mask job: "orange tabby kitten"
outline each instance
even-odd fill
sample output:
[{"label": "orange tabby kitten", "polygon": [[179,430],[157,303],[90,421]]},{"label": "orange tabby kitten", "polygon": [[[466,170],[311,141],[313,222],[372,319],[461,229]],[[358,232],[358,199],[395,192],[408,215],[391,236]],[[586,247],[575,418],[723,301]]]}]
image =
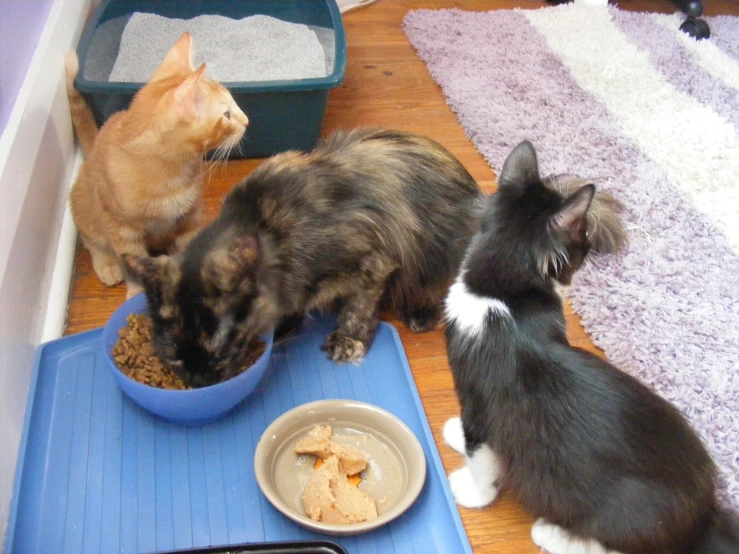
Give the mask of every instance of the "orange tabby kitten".
[{"label": "orange tabby kitten", "polygon": [[[204,75],[205,63],[195,70],[191,62],[191,36],[186,32],[174,46],[149,81],[135,96],[128,110],[113,114],[98,132],[90,107],[72,84],[80,66],[74,51],[66,58],[67,86],[74,128],[86,159],[70,194],[72,215],[85,245],[90,252],[94,269],[100,281],[110,287],[124,280],[124,270],[118,259],[124,254],[146,255],[152,251],[180,251],[199,230],[202,216],[202,185],[206,173],[204,155],[215,148],[222,156],[239,143],[248,125],[248,119],[225,88]],[[138,284],[127,280],[128,298],[141,290]]]}]

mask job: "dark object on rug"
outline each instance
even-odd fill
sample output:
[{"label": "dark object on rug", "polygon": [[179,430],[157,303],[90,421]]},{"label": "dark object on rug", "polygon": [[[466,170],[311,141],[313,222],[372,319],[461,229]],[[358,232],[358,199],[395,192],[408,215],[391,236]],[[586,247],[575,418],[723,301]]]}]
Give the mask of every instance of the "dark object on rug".
[{"label": "dark object on rug", "polygon": [[[708,23],[699,17],[703,14],[703,6],[701,0],[671,0],[681,11],[687,15],[686,21],[680,26],[680,30],[697,40],[708,39],[710,36],[710,29]],[[573,0],[547,0],[549,4],[557,5],[569,3]]]},{"label": "dark object on rug", "polygon": [[680,30],[697,40],[708,39],[710,36],[710,29],[707,22],[705,20],[698,18],[688,17],[684,23],[680,26]]},{"label": "dark object on rug", "polygon": [[703,6],[701,0],[671,0],[681,11],[687,15],[686,21],[680,26],[680,30],[697,40],[708,39],[710,36],[710,29],[707,22],[699,17],[703,14]]}]

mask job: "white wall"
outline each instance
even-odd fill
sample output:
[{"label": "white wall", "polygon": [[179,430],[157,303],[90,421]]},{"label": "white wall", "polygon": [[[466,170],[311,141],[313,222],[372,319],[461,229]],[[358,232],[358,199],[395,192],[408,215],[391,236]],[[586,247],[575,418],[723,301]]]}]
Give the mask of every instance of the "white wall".
[{"label": "white wall", "polygon": [[[36,348],[41,341],[50,305],[66,306],[68,283],[52,287],[52,269],[57,261],[60,238],[64,238],[61,250],[68,252],[74,236],[68,221],[62,230],[68,189],[71,181],[75,150],[64,83],[63,66],[64,53],[76,44],[88,12],[96,0],[55,0],[9,121],[0,139],[0,535],[4,540],[32,367]],[[50,338],[60,330],[61,317],[57,316],[43,338]]]}]

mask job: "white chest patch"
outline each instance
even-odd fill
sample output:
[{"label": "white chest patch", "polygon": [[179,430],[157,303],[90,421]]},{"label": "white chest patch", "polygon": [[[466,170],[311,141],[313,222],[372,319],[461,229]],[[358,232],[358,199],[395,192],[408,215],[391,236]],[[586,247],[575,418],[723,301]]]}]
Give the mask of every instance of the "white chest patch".
[{"label": "white chest patch", "polygon": [[554,291],[560,298],[564,302],[567,298],[571,289],[571,285],[562,285],[558,280],[553,280],[554,286]]},{"label": "white chest patch", "polygon": [[509,309],[505,303],[499,299],[479,296],[469,291],[461,275],[450,288],[446,300],[445,312],[447,321],[450,322],[454,321],[463,331],[470,335],[477,335],[482,331],[486,318],[490,313],[504,317],[511,317]]}]

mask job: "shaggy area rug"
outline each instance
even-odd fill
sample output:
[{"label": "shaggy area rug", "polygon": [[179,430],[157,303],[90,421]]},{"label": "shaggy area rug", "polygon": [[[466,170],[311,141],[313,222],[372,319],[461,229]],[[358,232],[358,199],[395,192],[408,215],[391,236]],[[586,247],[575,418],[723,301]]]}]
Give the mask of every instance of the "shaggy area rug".
[{"label": "shaggy area rug", "polygon": [[543,173],[572,173],[593,179],[627,205],[625,218],[631,245],[620,256],[596,259],[577,275],[570,298],[592,338],[612,362],[644,382],[683,411],[704,438],[720,469],[722,500],[739,508],[739,193],[739,17],[708,18],[714,36],[708,41],[697,42],[677,31],[683,17],[626,12],[612,7],[569,4],[544,9],[483,12],[420,10],[408,13],[403,28],[472,141],[497,173],[510,150],[522,139],[531,139],[537,148]]}]

